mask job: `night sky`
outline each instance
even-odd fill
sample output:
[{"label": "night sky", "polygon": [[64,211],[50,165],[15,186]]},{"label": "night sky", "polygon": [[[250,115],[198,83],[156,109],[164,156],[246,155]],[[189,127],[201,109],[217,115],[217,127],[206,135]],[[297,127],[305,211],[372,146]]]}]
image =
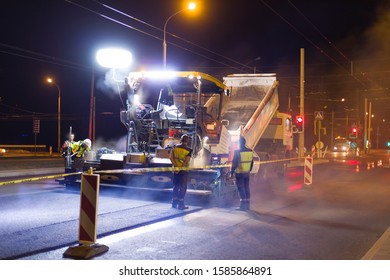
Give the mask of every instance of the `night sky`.
[{"label": "night sky", "polygon": [[[299,112],[299,100],[300,48],[305,49],[305,92],[307,99],[305,107],[308,117],[316,110],[330,109],[345,115],[345,108],[358,114],[366,97],[372,100],[377,119],[390,121],[389,65],[390,59],[390,6],[383,0],[358,1],[346,0],[209,0],[197,1],[198,9],[192,12],[186,11],[175,16],[167,23],[167,64],[169,69],[201,71],[222,79],[224,75],[235,73],[276,73],[280,82],[279,93],[281,111],[290,110],[293,115]],[[95,52],[102,47],[113,46],[123,47],[132,53],[133,61],[129,71],[162,69],[162,43],[164,22],[173,14],[185,7],[187,2],[180,0],[106,1],[79,0],[71,1],[60,0],[40,1],[3,1],[0,13],[0,83],[0,144],[35,144],[31,121],[35,117],[41,118],[41,130],[37,137],[37,143],[57,147],[57,88],[45,82],[46,77],[51,76],[61,88],[61,135],[64,140],[71,125],[76,135],[76,139],[87,138],[88,132],[92,69],[95,73],[96,119],[96,137],[109,141],[125,135],[126,131],[119,118],[119,113],[123,106],[117,90],[109,87],[105,82],[106,69],[96,64]],[[342,104],[332,101],[345,97],[348,101]]]}]

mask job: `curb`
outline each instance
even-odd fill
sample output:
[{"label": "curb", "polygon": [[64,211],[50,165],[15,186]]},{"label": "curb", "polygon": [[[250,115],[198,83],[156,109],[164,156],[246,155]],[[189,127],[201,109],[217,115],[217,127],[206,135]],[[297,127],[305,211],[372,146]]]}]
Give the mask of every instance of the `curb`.
[{"label": "curb", "polygon": [[361,259],[364,260],[389,260],[390,252],[390,226],[375,243],[370,249]]}]

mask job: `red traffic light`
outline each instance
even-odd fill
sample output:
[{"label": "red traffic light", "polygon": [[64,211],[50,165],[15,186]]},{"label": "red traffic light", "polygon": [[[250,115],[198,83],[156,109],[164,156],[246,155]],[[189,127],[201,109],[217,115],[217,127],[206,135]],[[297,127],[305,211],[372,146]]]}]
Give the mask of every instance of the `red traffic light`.
[{"label": "red traffic light", "polygon": [[304,120],[303,116],[296,116],[295,120],[295,124],[296,132],[303,132]]}]

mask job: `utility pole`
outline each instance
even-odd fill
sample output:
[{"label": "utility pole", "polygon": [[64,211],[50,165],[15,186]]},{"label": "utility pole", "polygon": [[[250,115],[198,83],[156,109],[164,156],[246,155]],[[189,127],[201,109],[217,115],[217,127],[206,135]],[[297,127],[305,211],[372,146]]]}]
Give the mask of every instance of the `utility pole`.
[{"label": "utility pole", "polygon": [[91,84],[90,99],[90,105],[89,126],[89,139],[91,139],[92,143],[94,143],[95,133],[95,120],[94,116],[95,110],[95,101],[94,88],[95,80],[94,65],[93,63],[92,68]]},{"label": "utility pole", "polygon": [[367,154],[367,134],[368,136],[367,129],[367,118],[368,114],[367,105],[367,98],[365,98],[364,103],[364,141],[363,145],[364,149],[364,154]]},{"label": "utility pole", "polygon": [[331,146],[333,150],[334,142],[334,119],[335,121],[334,114],[334,108],[332,105],[332,109],[331,124],[332,122],[331,129]]},{"label": "utility pole", "polygon": [[368,125],[367,134],[368,134],[367,138],[367,142],[368,146],[367,148],[368,152],[366,153],[369,153],[371,148],[371,132],[372,116],[372,103],[370,100],[368,110]]},{"label": "utility pole", "polygon": [[[304,122],[305,122],[304,111],[304,50],[302,47],[300,50],[300,115],[303,116]],[[304,157],[304,136],[305,128],[304,130],[305,123],[303,124],[303,129],[302,133],[299,133],[299,154],[298,156],[300,159]]]}]

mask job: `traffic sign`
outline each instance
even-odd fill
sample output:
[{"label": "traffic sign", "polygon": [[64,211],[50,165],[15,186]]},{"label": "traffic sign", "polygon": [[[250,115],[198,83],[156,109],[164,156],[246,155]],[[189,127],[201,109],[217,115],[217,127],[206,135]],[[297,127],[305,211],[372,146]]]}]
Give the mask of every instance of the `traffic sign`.
[{"label": "traffic sign", "polygon": [[323,120],[324,119],[323,114],[324,116],[323,111],[315,111],[314,113],[316,121],[317,120]]},{"label": "traffic sign", "polygon": [[40,120],[38,119],[34,119],[33,122],[33,133],[40,133]]},{"label": "traffic sign", "polygon": [[322,149],[324,148],[324,143],[321,141],[317,141],[315,145],[316,148],[321,150]]}]

